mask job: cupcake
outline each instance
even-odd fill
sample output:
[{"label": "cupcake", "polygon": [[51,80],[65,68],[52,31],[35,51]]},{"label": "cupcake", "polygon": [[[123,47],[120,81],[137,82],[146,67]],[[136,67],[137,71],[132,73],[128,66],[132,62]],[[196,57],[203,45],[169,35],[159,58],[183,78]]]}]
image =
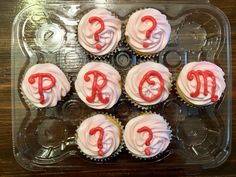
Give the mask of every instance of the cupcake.
[{"label": "cupcake", "polygon": [[158,63],[152,62],[147,62],[136,65],[132,68],[128,73],[125,80],[125,90],[127,95],[131,100],[134,104],[144,107],[152,106],[161,102],[165,101],[168,97],[170,93],[169,92],[171,88],[171,77],[172,75],[167,68],[163,65]]},{"label": "cupcake", "polygon": [[28,70],[24,76],[21,86],[22,92],[23,90],[23,95],[26,99],[29,104],[35,106],[33,107],[41,108],[48,107],[52,107],[56,106],[58,101],[59,101],[69,92],[70,88],[70,84],[65,75],[56,65],[48,63],[44,63],[46,64],[37,64],[28,69]]},{"label": "cupcake", "polygon": [[206,61],[202,61],[200,62],[192,62],[185,65],[184,67],[181,71],[177,79],[176,85],[177,91],[184,102],[190,105],[197,106],[207,106],[215,103],[219,100],[223,93],[226,87],[226,84],[224,78],[224,73],[222,69],[216,65],[212,63]]},{"label": "cupcake", "polygon": [[105,9],[93,9],[83,16],[80,21],[78,27],[78,38],[79,42],[83,48],[87,50],[90,54],[97,56],[102,56],[114,51],[118,44],[121,38],[121,21],[117,18],[109,11]]},{"label": "cupcake", "polygon": [[146,8],[146,9],[135,11],[129,18],[126,28],[125,34],[127,43],[129,44],[130,48],[138,54],[142,56],[150,56],[155,55],[161,51],[165,48],[169,40],[171,32],[171,27],[167,20],[166,16],[159,11],[155,9],[151,8]]},{"label": "cupcake", "polygon": [[118,72],[118,71],[114,69],[111,65],[101,62],[90,62],[82,67],[82,68],[79,72],[77,78],[75,82],[75,88],[78,95],[82,101],[90,107],[96,109],[109,109],[114,106],[113,105],[117,103],[118,100],[121,95],[121,77]]},{"label": "cupcake", "polygon": [[82,153],[92,160],[99,160],[101,161],[108,158],[113,157],[118,154],[121,150],[122,146],[122,127],[120,123],[113,117],[109,115],[99,114],[98,114],[91,117],[90,117],[83,121],[76,131],[76,141],[78,145],[78,147]]},{"label": "cupcake", "polygon": [[169,126],[167,122],[165,121],[163,117],[158,114],[150,113],[145,113],[141,115],[132,119],[126,124],[123,137],[127,148],[132,155],[138,158],[144,159],[151,158],[155,157],[166,150],[170,143],[171,137],[171,131]]}]

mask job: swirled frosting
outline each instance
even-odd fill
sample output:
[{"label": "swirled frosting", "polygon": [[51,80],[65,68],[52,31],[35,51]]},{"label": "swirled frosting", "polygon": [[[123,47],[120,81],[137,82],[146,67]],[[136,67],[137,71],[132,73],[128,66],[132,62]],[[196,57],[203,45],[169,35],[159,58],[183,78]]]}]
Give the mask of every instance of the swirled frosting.
[{"label": "swirled frosting", "polygon": [[[160,153],[166,150],[170,142],[171,135],[171,131],[169,127],[168,128],[168,124],[163,118],[163,117],[157,114],[144,114],[130,120],[127,124],[125,128],[124,135],[124,139],[126,146],[131,153],[138,157],[143,158],[149,158],[155,156]],[[147,147],[146,143],[146,142],[149,138],[150,143]],[[149,149],[149,154],[146,153],[147,148]],[[145,130],[146,127],[146,131],[140,131],[141,129]]]},{"label": "swirled frosting", "polygon": [[[117,150],[120,144],[121,136],[121,132],[117,125],[116,125],[105,116],[107,115],[99,114],[94,116],[93,116],[83,121],[76,131],[76,140],[79,147],[82,152],[87,155],[93,158],[98,159],[109,157],[111,154]],[[103,133],[98,131],[96,132],[92,132],[95,134],[91,134],[92,129],[98,128],[98,127],[102,129]],[[98,148],[98,142],[100,138],[103,147],[102,148]],[[98,153],[101,149],[103,153],[102,155]]]},{"label": "swirled frosting", "polygon": [[[151,8],[147,8],[142,10],[137,11],[131,15],[127,23],[125,35],[130,46],[130,47],[136,51],[144,53],[154,54],[159,52],[164,49],[168,42],[170,37],[171,31],[171,27],[167,20],[166,16],[159,11],[155,9]],[[147,34],[148,30],[152,28],[151,32],[148,37]],[[145,19],[145,17],[149,16],[149,17]]]},{"label": "swirled frosting", "polygon": [[[208,105],[212,104],[216,101],[219,100],[226,87],[226,84],[224,78],[224,73],[222,69],[216,65],[212,63],[205,61],[201,61],[203,62],[193,62],[186,64],[180,73],[177,80],[177,89],[182,93],[180,93],[184,100],[191,103],[195,105]],[[196,92],[197,88],[197,82],[196,77],[191,78],[191,80],[187,77],[191,70],[192,71],[210,72],[214,75],[215,81],[215,94],[216,98],[213,102],[212,99],[212,90],[214,83],[213,84],[214,80],[209,74],[209,77],[206,77],[206,83],[202,74],[198,75],[194,75],[199,77],[199,94],[194,95],[196,96],[191,96],[191,92],[192,93]],[[204,87],[206,84],[206,94],[204,94]]]},{"label": "swirled frosting", "polygon": [[[84,102],[90,107],[94,108],[95,109],[109,109],[115,104],[116,104],[121,94],[121,77],[118,72],[118,71],[114,69],[111,65],[101,62],[91,62],[82,67],[82,68],[79,72],[77,78],[75,82],[75,88],[80,99]],[[101,85],[104,84],[103,86]]]},{"label": "swirled frosting", "polygon": [[70,88],[70,84],[65,75],[56,65],[48,63],[44,63],[46,64],[38,64],[31,67],[26,73],[22,82],[22,89],[24,94],[30,101],[33,105],[40,108],[47,107],[52,107],[56,106],[57,102],[59,101],[69,92]]},{"label": "swirled frosting", "polygon": [[[171,81],[170,79],[172,74],[169,71],[164,65],[158,63],[152,62],[147,62],[134,66],[128,73],[125,82],[125,90],[129,97],[137,103],[141,105],[153,105],[161,102],[167,99],[169,95],[169,91],[171,87]],[[145,74],[149,72],[149,71],[153,71],[158,72],[161,76],[163,80],[163,88],[159,97],[155,99],[148,101],[143,98],[140,93],[139,87],[142,79],[144,78]],[[161,83],[159,78],[155,76],[150,76],[150,80],[155,82],[154,86],[145,81],[141,87],[142,87],[142,91],[145,96],[146,94],[146,97],[150,98],[154,96],[159,93],[160,87],[160,83]]]},{"label": "swirled frosting", "polygon": [[[82,46],[84,48],[89,52],[94,55],[101,56],[107,54],[115,49],[119,42],[121,38],[121,22],[117,17],[113,16],[111,12],[105,9],[94,9],[89,12],[83,16],[79,23],[78,28],[78,38],[79,42]],[[98,39],[96,39],[96,34],[94,34],[98,32]],[[104,27],[104,29],[101,28]]]}]

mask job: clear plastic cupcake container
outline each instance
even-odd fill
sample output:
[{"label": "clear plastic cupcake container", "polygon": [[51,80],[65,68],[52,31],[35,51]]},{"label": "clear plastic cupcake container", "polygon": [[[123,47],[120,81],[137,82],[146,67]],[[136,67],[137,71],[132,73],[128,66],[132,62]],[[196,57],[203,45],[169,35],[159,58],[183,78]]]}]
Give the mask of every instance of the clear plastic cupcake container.
[{"label": "clear plastic cupcake container", "polygon": [[[229,21],[222,11],[203,0],[199,1],[184,0],[180,1],[141,1],[137,0],[123,1],[112,1],[108,0],[101,3],[97,1],[56,1],[41,5],[33,5],[23,9],[16,17],[12,29],[12,53],[11,57],[12,89],[12,117],[13,151],[16,161],[24,168],[32,171],[39,170],[68,170],[89,171],[96,170],[100,171],[113,170],[117,171],[142,170],[150,170],[181,169],[189,174],[199,172],[203,169],[214,168],[224,163],[230,155],[231,149],[232,105],[232,84],[230,29]],[[82,102],[76,94],[73,83],[81,67],[94,59],[89,58],[77,39],[77,26],[83,12],[98,6],[113,11],[125,25],[130,14],[138,9],[149,7],[156,8],[167,16],[172,28],[171,37],[167,46],[154,60],[167,66],[175,78],[184,65],[189,62],[206,60],[214,63],[221,67],[225,73],[227,87],[222,98],[217,104],[204,108],[196,108],[187,106],[178,99],[178,95],[173,91],[165,102],[149,111],[160,113],[171,124],[173,137],[171,145],[165,155],[157,159],[149,161],[141,161],[131,157],[125,149],[115,158],[108,162],[93,162],[85,158],[79,153],[74,135],[78,124],[94,111]],[[20,88],[22,78],[27,68],[36,64],[47,62],[57,64],[72,80],[70,94],[55,107],[42,109],[30,109],[22,96]],[[116,52],[110,56],[110,63],[119,71],[124,79],[130,68],[140,61],[140,57],[135,55],[126,48],[125,44],[121,43]],[[123,94],[115,106],[105,112],[118,118],[124,126],[127,122],[129,117],[136,114],[140,109],[131,104]]]}]

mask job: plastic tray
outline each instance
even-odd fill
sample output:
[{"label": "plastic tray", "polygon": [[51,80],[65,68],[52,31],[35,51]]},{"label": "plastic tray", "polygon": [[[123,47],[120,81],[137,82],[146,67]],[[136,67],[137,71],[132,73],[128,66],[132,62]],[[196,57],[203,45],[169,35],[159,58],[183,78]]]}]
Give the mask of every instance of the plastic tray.
[{"label": "plastic tray", "polygon": [[[104,3],[98,3],[92,1],[68,2],[59,1],[41,5],[33,5],[24,9],[16,16],[12,30],[12,115],[13,149],[15,158],[20,165],[29,170],[39,170],[52,169],[89,171],[96,170],[104,171],[109,169],[115,171],[132,169],[139,170],[156,170],[172,168],[180,168],[186,171],[192,170],[197,171],[202,169],[218,167],[230,156],[231,146],[231,122],[232,118],[231,107],[231,59],[230,26],[228,20],[222,11],[205,1],[150,1],[146,2],[136,1],[104,1]],[[177,95],[173,92],[167,101],[154,110],[160,113],[169,121],[173,131],[173,140],[169,147],[158,159],[142,161],[134,158],[125,150],[117,157],[107,162],[100,163],[87,160],[78,150],[74,137],[75,131],[81,119],[96,111],[89,108],[78,98],[73,87],[73,82],[81,67],[92,59],[88,57],[77,41],[77,26],[80,19],[87,11],[97,7],[102,7],[112,11],[121,19],[124,25],[132,12],[145,7],[153,7],[166,14],[172,27],[171,38],[166,48],[154,60],[167,66],[176,77],[183,66],[188,62],[205,60],[213,62],[224,70],[227,87],[224,96],[217,104],[206,108],[194,108],[186,106],[178,99]],[[20,85],[23,76],[27,68],[38,63],[50,62],[58,65],[72,80],[72,90],[69,95],[54,108],[34,109],[28,107],[21,95]],[[64,29],[66,38],[58,39],[58,45],[54,48],[40,47],[35,43],[37,29],[46,24],[57,24],[56,30]],[[131,66],[141,59],[130,52],[123,46],[108,59],[111,63],[124,77]],[[125,125],[129,116],[139,110],[134,107],[122,96],[120,100],[112,109],[105,111],[116,115]],[[47,36],[50,41],[53,34]],[[49,30],[46,26],[43,30]]]}]

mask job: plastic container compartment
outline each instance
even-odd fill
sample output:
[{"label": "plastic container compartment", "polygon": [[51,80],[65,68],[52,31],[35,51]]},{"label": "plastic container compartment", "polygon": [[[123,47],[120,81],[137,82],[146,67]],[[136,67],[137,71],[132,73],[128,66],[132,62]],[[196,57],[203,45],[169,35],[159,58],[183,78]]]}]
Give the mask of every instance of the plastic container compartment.
[{"label": "plastic container compartment", "polygon": [[[29,170],[36,170],[55,169],[89,171],[93,170],[102,171],[107,169],[116,171],[133,169],[138,170],[160,170],[180,168],[188,172],[199,172],[198,170],[217,167],[227,159],[231,150],[231,122],[232,118],[231,107],[231,59],[230,26],[227,18],[219,9],[204,1],[149,1],[144,3],[140,1],[107,1],[103,3],[98,3],[92,1],[70,2],[55,2],[44,5],[35,5],[25,8],[16,16],[12,30],[12,114],[13,148],[15,158],[21,166]],[[217,105],[201,108],[191,108],[184,105],[178,100],[176,94],[172,93],[169,99],[157,109],[169,121],[173,131],[173,140],[167,151],[161,155],[158,159],[142,161],[134,158],[125,150],[117,157],[107,162],[99,163],[88,160],[80,153],[75,142],[74,136],[78,123],[90,113],[95,112],[79,100],[74,91],[54,108],[46,109],[32,109],[28,107],[21,95],[20,84],[24,73],[28,67],[38,63],[50,62],[59,66],[73,80],[82,66],[91,59],[87,56],[77,41],[77,26],[80,19],[88,10],[97,7],[106,8],[114,12],[125,24],[130,14],[138,9],[146,7],[153,7],[166,14],[172,27],[172,33],[168,45],[155,60],[167,66],[176,76],[184,64],[193,61],[207,60],[215,63],[224,70],[227,87],[224,96]],[[124,46],[109,59],[114,66],[124,76],[130,68],[140,58],[130,53]],[[121,98],[119,102],[109,111],[117,116],[125,125],[129,115],[137,111],[125,98]],[[55,40],[55,45],[49,45]]]}]

